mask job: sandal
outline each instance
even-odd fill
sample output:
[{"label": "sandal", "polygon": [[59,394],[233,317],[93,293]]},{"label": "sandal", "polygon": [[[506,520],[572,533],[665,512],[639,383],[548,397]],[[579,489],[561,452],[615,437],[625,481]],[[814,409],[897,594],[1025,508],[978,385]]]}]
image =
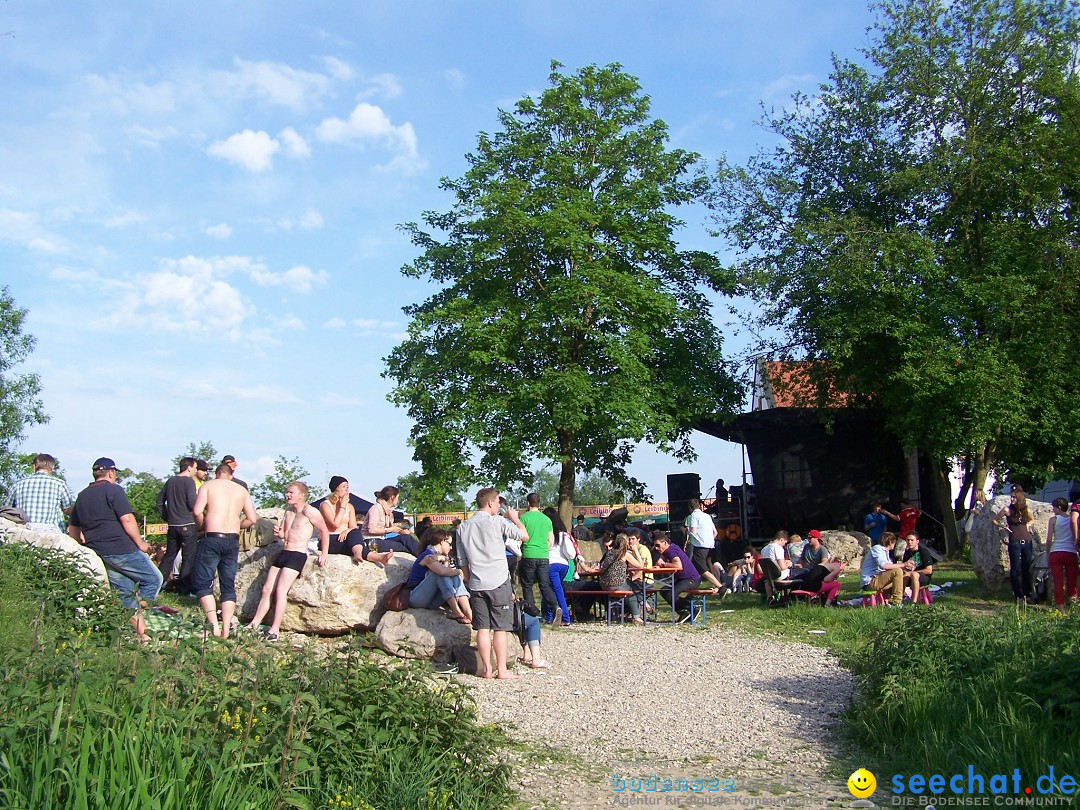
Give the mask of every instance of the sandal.
[{"label": "sandal", "polygon": [[463,616],[456,616],[450,617],[462,625],[471,626],[471,621],[462,615]]},{"label": "sandal", "polygon": [[522,657],[517,658],[517,662],[523,666],[530,667],[530,669],[532,665],[531,661],[528,661]]}]

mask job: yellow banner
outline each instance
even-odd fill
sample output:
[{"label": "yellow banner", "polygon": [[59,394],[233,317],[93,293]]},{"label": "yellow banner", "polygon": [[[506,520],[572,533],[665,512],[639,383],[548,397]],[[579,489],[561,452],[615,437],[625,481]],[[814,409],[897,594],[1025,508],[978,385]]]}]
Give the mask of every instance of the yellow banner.
[{"label": "yellow banner", "polygon": [[153,535],[166,535],[168,532],[168,523],[163,523],[161,524],[146,524],[144,533],[148,536]]}]

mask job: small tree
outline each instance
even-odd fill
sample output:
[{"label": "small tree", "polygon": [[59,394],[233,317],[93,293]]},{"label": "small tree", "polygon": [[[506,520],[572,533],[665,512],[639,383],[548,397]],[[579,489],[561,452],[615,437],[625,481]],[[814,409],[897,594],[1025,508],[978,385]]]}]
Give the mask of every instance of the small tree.
[{"label": "small tree", "polygon": [[408,513],[417,514],[424,512],[448,512],[465,511],[466,507],[464,495],[446,493],[440,488],[425,482],[419,474],[414,471],[399,478],[396,484],[400,491],[400,499],[399,508]]},{"label": "small tree", "polygon": [[[309,473],[300,463],[299,458],[295,457],[289,459],[279,455],[274,462],[274,471],[260,482],[251,486],[251,494],[258,508],[282,508],[286,507],[285,494],[289,484],[295,481],[305,481]],[[326,494],[326,488],[309,484],[309,501],[317,499]]]},{"label": "small tree", "polygon": [[40,380],[36,374],[28,373],[19,374],[12,371],[32,353],[36,341],[35,337],[22,333],[28,310],[17,307],[8,287],[4,286],[0,290],[0,482],[10,482],[18,470],[18,459],[15,449],[24,438],[27,427],[49,421],[40,398]]},{"label": "small tree", "polygon": [[212,442],[208,441],[203,441],[198,443],[190,442],[184,450],[172,459],[171,466],[168,475],[174,475],[178,473],[180,460],[185,457],[190,457],[200,460],[206,461],[212,474],[218,462],[217,452]]},{"label": "small tree", "polygon": [[135,473],[129,469],[125,469],[118,472],[118,478],[125,490],[134,511],[135,516],[141,527],[144,520],[148,523],[165,523],[164,517],[157,513],[156,499],[164,484],[163,480],[148,472],[141,472]]}]

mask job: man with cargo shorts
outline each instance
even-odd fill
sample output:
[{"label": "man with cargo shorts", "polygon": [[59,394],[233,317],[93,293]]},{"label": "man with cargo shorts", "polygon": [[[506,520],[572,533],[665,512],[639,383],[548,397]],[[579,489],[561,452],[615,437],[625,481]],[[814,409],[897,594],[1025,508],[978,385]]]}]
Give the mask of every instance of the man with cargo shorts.
[{"label": "man with cargo shorts", "polygon": [[460,568],[470,594],[470,604],[473,615],[473,627],[477,632],[477,646],[482,662],[481,677],[492,679],[491,653],[494,648],[496,664],[494,678],[512,680],[518,677],[507,669],[508,634],[513,628],[513,591],[508,569],[505,544],[509,540],[520,542],[527,533],[515,510],[508,505],[505,518],[499,514],[499,491],[493,488],[483,488],[476,495],[478,511],[458,526],[455,548]]}]

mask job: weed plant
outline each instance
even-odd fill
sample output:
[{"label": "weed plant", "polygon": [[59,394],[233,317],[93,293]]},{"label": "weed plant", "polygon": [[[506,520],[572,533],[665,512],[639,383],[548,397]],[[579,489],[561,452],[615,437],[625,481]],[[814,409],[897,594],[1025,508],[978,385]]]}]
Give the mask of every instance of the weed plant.
[{"label": "weed plant", "polygon": [[[73,622],[92,591],[108,604],[116,598],[84,581],[72,581],[74,603],[40,591],[48,576],[26,570],[27,560],[39,561],[38,550],[0,546],[0,613],[40,624],[0,662],[0,806],[14,808],[98,808],[102,810],[220,808],[503,808],[512,803],[508,767],[496,755],[505,741],[494,728],[478,725],[474,706],[460,684],[436,680],[416,663],[387,668],[357,643],[337,658],[318,660],[309,655],[269,650],[257,641],[177,643],[144,650],[133,644],[124,611],[112,612],[114,632],[101,633],[102,612],[92,621]],[[2,612],[20,601],[39,605],[34,615]]]},{"label": "weed plant", "polygon": [[1054,766],[1056,774],[1080,775],[1080,616],[1075,611],[1067,617],[1041,610],[1011,609],[994,616],[976,615],[945,607],[934,606],[894,612],[885,626],[860,651],[844,658],[858,679],[858,697],[847,713],[847,727],[862,750],[884,771],[899,773],[967,773],[969,765],[983,774],[1010,773],[1017,766],[1025,777],[1032,780]]}]

